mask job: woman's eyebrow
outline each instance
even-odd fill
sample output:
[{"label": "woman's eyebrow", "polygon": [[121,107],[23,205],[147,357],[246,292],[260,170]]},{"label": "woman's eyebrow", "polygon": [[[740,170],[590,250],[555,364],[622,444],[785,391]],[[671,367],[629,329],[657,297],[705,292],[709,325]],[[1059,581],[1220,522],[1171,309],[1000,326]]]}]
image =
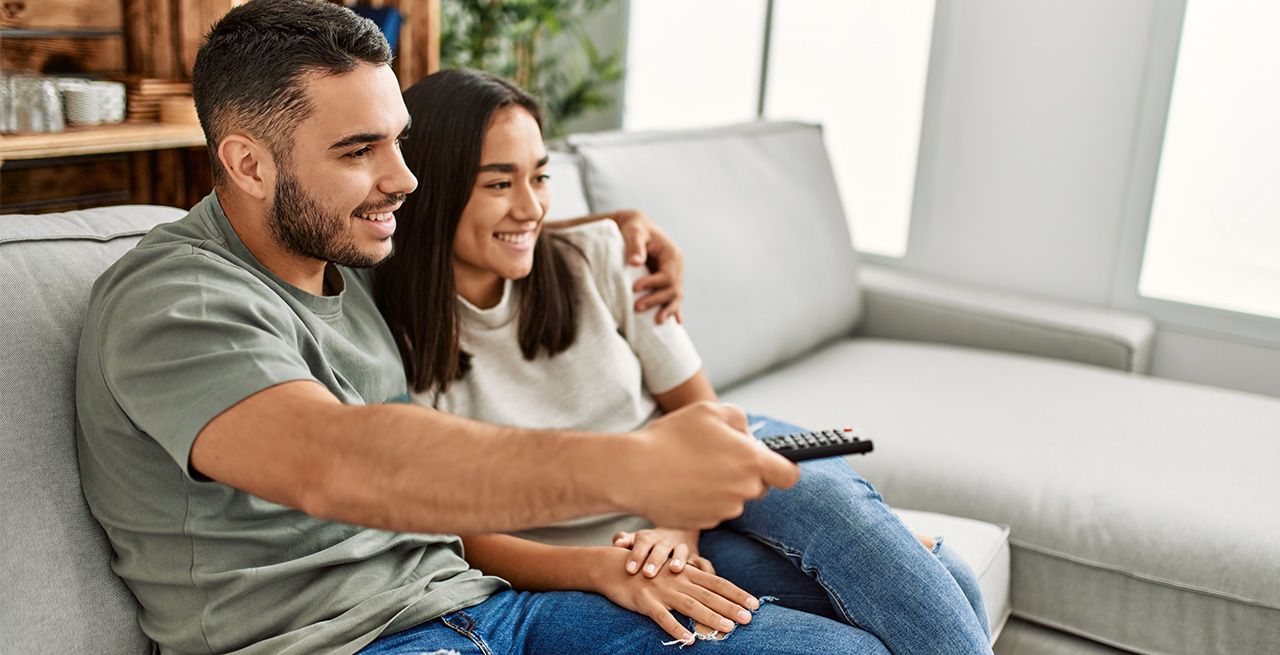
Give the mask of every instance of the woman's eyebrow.
[{"label": "woman's eyebrow", "polygon": [[[515,163],[490,163],[479,167],[478,172],[487,172],[514,173],[519,169]],[[549,163],[549,154],[537,161],[534,168],[541,168],[545,166]]]}]

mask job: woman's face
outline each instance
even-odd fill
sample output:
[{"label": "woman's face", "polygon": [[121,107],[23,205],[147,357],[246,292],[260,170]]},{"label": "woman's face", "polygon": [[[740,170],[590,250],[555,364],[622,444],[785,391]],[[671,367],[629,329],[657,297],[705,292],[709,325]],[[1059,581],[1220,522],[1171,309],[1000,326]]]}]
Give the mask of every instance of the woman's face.
[{"label": "woman's face", "polygon": [[482,149],[479,171],[469,200],[459,221],[453,247],[455,276],[459,291],[466,299],[480,307],[493,306],[500,298],[503,279],[519,279],[531,272],[534,248],[549,204],[548,176],[544,173],[548,158],[539,127],[531,114],[522,107],[510,106],[495,113],[486,132]]}]

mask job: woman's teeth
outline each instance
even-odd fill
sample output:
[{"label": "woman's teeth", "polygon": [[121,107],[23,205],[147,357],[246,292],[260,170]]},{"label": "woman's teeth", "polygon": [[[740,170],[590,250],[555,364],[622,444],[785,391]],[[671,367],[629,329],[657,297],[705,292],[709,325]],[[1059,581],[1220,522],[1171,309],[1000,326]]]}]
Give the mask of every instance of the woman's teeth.
[{"label": "woman's teeth", "polygon": [[385,222],[391,220],[394,215],[390,211],[385,213],[363,214],[357,215],[363,219],[375,222]]},{"label": "woman's teeth", "polygon": [[508,243],[517,244],[528,243],[533,237],[533,232],[520,232],[518,233],[495,233],[494,236],[498,239]]}]

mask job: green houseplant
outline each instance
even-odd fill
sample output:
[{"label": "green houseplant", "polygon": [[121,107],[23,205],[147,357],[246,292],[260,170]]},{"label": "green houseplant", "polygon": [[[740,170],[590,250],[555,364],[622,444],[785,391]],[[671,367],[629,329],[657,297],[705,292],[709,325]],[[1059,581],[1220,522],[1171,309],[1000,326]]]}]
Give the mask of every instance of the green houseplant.
[{"label": "green houseplant", "polygon": [[621,51],[602,55],[583,27],[584,20],[615,0],[441,0],[441,64],[443,68],[463,67],[484,70],[509,78],[538,97],[545,109],[544,129],[549,137],[563,136],[564,122],[592,110],[607,108],[612,100],[604,89],[622,79]]}]

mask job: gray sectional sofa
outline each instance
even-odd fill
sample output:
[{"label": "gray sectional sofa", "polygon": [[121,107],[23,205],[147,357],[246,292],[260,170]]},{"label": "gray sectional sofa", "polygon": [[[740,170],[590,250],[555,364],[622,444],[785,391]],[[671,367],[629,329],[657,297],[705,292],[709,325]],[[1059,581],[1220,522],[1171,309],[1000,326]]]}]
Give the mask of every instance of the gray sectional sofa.
[{"label": "gray sectional sofa", "polygon": [[[1155,326],[1143,317],[979,290],[861,263],[852,249],[818,127],[789,123],[765,123],[670,134],[610,134],[573,137],[552,160],[557,215],[624,206],[642,207],[671,232],[688,255],[686,322],[715,384],[727,401],[811,427],[854,424],[876,441],[876,453],[853,462],[918,531],[941,534],[980,574],[1001,654],[1135,653],[1280,653],[1280,400],[1146,377]],[[74,452],[74,360],[88,290],[94,278],[154,225],[181,216],[180,209],[133,206],[38,216],[0,216],[0,332],[6,336],[0,355],[0,484],[6,508],[0,518],[0,652],[143,653],[150,645],[137,627],[135,601],[110,568],[110,547],[82,501]]]}]

